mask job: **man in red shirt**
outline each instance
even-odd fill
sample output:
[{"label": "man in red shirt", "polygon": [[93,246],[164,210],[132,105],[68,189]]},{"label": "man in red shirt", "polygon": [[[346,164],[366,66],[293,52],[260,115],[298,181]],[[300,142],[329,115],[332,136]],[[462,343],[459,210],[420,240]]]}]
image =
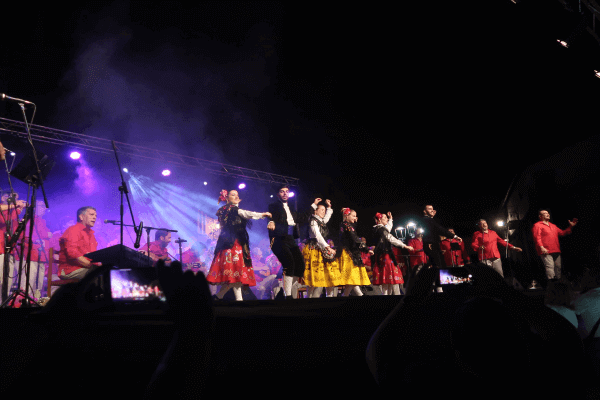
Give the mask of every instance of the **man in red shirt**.
[{"label": "man in red shirt", "polygon": [[571,233],[573,227],[577,224],[578,220],[574,217],[573,221],[568,221],[570,226],[566,230],[562,230],[552,223],[549,222],[550,218],[550,213],[546,210],[540,210],[538,215],[540,220],[534,224],[532,231],[534,241],[538,255],[540,256],[546,270],[547,279],[560,279],[561,275],[561,255],[558,236],[562,236],[561,237]]},{"label": "man in red shirt", "polygon": [[[446,238],[440,242],[440,247],[443,254],[445,262],[447,266],[459,266],[461,267],[465,265],[465,261],[470,264],[470,257],[465,253],[464,242],[453,239]],[[456,242],[459,246],[461,250],[451,250],[451,244]],[[447,230],[454,235],[455,235],[454,229],[450,228]]]},{"label": "man in red shirt", "polygon": [[414,251],[409,251],[409,255],[411,274],[415,274],[419,272],[423,265],[427,263],[428,257],[424,252],[423,245],[423,235],[422,230],[419,230],[415,238],[411,238],[408,242],[407,246],[413,247]]},{"label": "man in red shirt", "polygon": [[[0,304],[5,300],[1,289],[4,278],[4,270],[3,272],[5,253],[5,234],[7,230],[7,221],[10,220],[10,234],[13,234],[17,228],[19,215],[26,206],[26,204],[23,200],[16,200],[16,210],[14,206],[10,206],[10,216],[9,214],[7,200],[10,195],[6,194],[1,197],[0,212],[1,212],[0,219]],[[17,251],[16,247],[8,258],[7,285],[7,289],[6,298],[9,295],[13,282],[17,278],[18,270],[18,264],[14,262]],[[18,199],[18,195],[14,198]]]},{"label": "man in red shirt", "polygon": [[97,250],[97,242],[95,238],[94,232],[91,228],[94,226],[97,216],[95,208],[89,206],[78,209],[77,214],[78,223],[66,229],[60,239],[60,245],[58,274],[60,279],[80,279],[88,273],[93,266],[90,260],[83,255]]},{"label": "man in red shirt", "polygon": [[478,253],[479,260],[486,265],[491,267],[504,278],[499,251],[497,245],[499,243],[510,248],[521,252],[522,249],[506,242],[498,236],[496,232],[489,230],[486,220],[482,219],[479,222],[479,226],[480,230],[475,232],[473,236],[472,245],[473,250]]},{"label": "man in red shirt", "polygon": [[160,230],[155,231],[155,241],[150,243],[150,249],[149,247],[150,254],[150,258],[155,262],[160,259],[164,260],[168,260],[169,258],[167,247],[171,240],[171,232]]}]

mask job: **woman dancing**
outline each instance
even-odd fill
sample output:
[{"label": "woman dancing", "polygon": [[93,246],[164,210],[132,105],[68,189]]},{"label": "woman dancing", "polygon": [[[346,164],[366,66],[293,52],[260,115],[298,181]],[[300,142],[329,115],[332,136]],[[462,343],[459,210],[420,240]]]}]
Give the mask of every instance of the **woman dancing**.
[{"label": "woman dancing", "polygon": [[374,279],[373,284],[382,286],[382,294],[387,295],[394,291],[394,294],[400,294],[399,285],[404,283],[403,277],[395,259],[392,249],[393,246],[404,248],[410,251],[415,250],[410,246],[406,245],[390,233],[393,225],[392,215],[389,211],[387,215],[379,213],[375,214],[375,220],[377,224],[374,227],[374,235],[377,241],[375,248],[373,260],[373,275]]},{"label": "woman dancing", "polygon": [[363,253],[374,255],[373,251],[369,250],[366,245],[356,233],[356,226],[357,216],[355,211],[348,208],[342,208],[343,221],[340,227],[340,244],[342,251],[338,253],[338,259],[340,270],[341,280],[340,284],[346,285],[342,296],[348,296],[352,290],[357,296],[362,296],[363,294],[359,286],[370,285],[370,280],[362,257]]},{"label": "woman dancing", "polygon": [[216,214],[221,228],[221,232],[216,245],[213,260],[207,278],[208,283],[215,285],[221,284],[222,286],[216,297],[221,300],[227,291],[232,287],[236,301],[242,301],[242,285],[255,286],[256,284],[249,248],[249,238],[246,228],[249,219],[261,219],[272,215],[268,212],[260,213],[243,210],[238,208],[240,200],[237,190],[221,190],[218,204],[225,200],[227,204],[219,209]]},{"label": "woman dancing", "polygon": [[322,205],[318,205],[310,219],[309,241],[303,250],[303,254],[305,262],[304,282],[308,287],[308,295],[312,298],[318,298],[321,294],[324,286],[326,289],[327,298],[332,296],[334,287],[339,285],[340,273],[337,261],[335,257],[336,252],[326,241],[328,234],[328,229],[326,225],[333,213],[330,200],[326,200],[327,209]]}]

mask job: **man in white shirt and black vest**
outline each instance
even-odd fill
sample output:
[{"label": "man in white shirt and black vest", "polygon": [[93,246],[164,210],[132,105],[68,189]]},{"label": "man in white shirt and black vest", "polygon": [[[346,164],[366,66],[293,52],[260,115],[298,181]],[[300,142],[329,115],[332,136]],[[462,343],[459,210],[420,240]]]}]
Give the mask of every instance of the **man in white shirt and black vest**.
[{"label": "man in white shirt and black vest", "polygon": [[280,185],[278,192],[278,201],[269,204],[268,209],[272,216],[267,226],[269,233],[272,251],[282,265],[284,276],[284,293],[286,297],[290,296],[293,298],[297,298],[297,282],[304,274],[305,266],[303,256],[296,241],[300,237],[298,224],[307,222],[308,215],[303,213],[299,214],[291,209],[288,204],[289,192],[289,187],[286,185]]}]

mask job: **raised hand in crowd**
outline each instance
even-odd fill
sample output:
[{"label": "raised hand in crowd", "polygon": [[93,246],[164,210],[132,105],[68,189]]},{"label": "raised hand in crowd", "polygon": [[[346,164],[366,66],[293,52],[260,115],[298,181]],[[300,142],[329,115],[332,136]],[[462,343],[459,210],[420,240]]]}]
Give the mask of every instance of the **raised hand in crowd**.
[{"label": "raised hand in crowd", "polygon": [[208,376],[215,324],[215,319],[210,291],[204,274],[200,273],[195,274],[191,271],[182,272],[181,262],[175,261],[167,267],[163,260],[159,260],[156,265],[156,269],[161,287],[167,299],[168,309],[168,315],[172,317],[177,329],[169,347],[146,389],[145,399],[162,399],[174,396],[178,398],[196,399],[208,394]]}]

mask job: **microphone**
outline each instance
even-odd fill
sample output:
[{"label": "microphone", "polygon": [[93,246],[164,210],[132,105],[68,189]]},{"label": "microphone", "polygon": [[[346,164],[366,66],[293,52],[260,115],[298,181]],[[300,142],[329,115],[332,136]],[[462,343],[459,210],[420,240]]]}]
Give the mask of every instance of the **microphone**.
[{"label": "microphone", "polygon": [[104,220],[104,223],[112,223],[114,224],[119,223],[120,225],[120,221],[112,220]]},{"label": "microphone", "polygon": [[2,101],[6,100],[10,100],[20,102],[31,105],[35,105],[34,103],[26,100],[21,99],[8,96],[6,94],[2,93],[0,93],[0,98]]},{"label": "microphone", "polygon": [[176,240],[175,243],[183,243],[188,241],[180,238]]},{"label": "microphone", "polygon": [[140,224],[138,229],[136,233],[136,239],[134,244],[134,248],[138,249],[140,246],[140,242],[143,230],[143,221],[140,221]]}]

